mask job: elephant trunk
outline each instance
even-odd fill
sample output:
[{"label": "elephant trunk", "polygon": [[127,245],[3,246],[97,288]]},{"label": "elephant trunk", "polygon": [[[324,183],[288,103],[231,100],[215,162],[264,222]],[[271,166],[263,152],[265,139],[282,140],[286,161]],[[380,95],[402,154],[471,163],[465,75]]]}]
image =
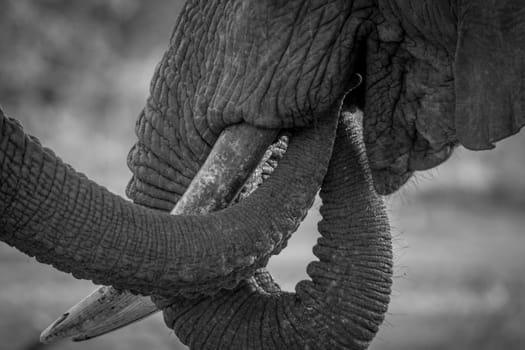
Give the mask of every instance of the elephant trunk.
[{"label": "elephant trunk", "polygon": [[165,321],[183,341],[193,349],[223,348],[232,349],[365,349],[375,335],[387,309],[391,285],[392,259],[390,232],[384,205],[374,190],[358,123],[347,118],[339,127],[332,158],[321,191],[323,219],[319,225],[321,236],[313,251],[320,261],[310,263],[307,271],[312,280],[299,282],[294,293],[281,292],[267,273],[261,272],[232,291],[223,291],[211,297],[203,297],[197,300],[179,298],[157,301],[159,306],[164,309]]},{"label": "elephant trunk", "polygon": [[334,118],[320,124],[318,130],[298,131],[290,143],[288,151],[275,173],[245,201],[220,212],[200,216],[182,215],[174,216],[135,205],[111,193],[65,164],[49,150],[42,147],[35,138],[25,135],[21,127],[0,110],[0,239],[43,262],[81,278],[142,294],[153,294],[163,296],[205,294],[212,294],[221,288],[233,288],[241,279],[250,277],[256,269],[264,265],[270,256],[282,248],[283,241],[295,230],[311,205],[325,173],[334,138],[336,122]]}]

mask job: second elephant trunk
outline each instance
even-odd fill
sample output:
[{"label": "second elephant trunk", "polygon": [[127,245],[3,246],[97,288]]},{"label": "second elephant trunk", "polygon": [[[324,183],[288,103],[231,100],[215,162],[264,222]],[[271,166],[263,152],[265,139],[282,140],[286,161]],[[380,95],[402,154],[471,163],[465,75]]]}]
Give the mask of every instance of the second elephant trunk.
[{"label": "second elephant trunk", "polygon": [[321,190],[323,221],[318,225],[322,236],[314,248],[314,253],[320,260],[309,265],[307,271],[312,280],[300,282],[296,287],[296,293],[281,292],[268,274],[262,273],[244,283],[234,291],[223,291],[215,296],[191,300],[181,298],[159,301],[159,306],[163,307],[167,325],[174,330],[181,340],[193,349],[330,349],[365,349],[376,333],[383,320],[389,300],[392,270],[392,257],[389,224],[383,203],[374,190],[365,154],[360,128],[356,122],[347,118],[339,127],[331,162]]},{"label": "second elephant trunk", "polygon": [[0,108],[0,239],[45,263],[51,264],[62,271],[73,273],[75,277],[88,279],[137,293],[170,296],[175,294],[214,293],[220,288],[232,288],[242,279],[251,276],[257,267],[264,265],[270,255],[280,250],[284,239],[294,231],[312,204],[325,172],[335,133],[336,118],[328,118],[315,130],[297,132],[286,155],[274,175],[244,202],[214,214],[198,216],[174,216],[137,206],[111,193],[65,164],[48,149],[43,148],[36,139],[25,134],[18,123],[4,115]]}]

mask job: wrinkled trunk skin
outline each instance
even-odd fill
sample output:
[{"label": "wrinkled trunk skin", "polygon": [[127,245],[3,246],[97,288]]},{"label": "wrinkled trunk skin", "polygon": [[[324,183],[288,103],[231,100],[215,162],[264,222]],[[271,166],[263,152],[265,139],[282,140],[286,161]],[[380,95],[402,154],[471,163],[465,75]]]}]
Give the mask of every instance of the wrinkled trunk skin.
[{"label": "wrinkled trunk skin", "polygon": [[113,194],[80,174],[56,157],[51,150],[43,148],[35,138],[25,134],[18,123],[4,114],[0,108],[0,239],[42,262],[80,278],[141,294],[169,296],[175,295],[214,294],[221,288],[234,288],[239,281],[252,275],[257,268],[265,265],[270,255],[279,252],[284,242],[297,227],[311,205],[325,173],[335,132],[336,120],[329,117],[317,130],[299,131],[291,142],[288,151],[274,175],[242,203],[211,215],[191,216],[174,216],[135,205]]},{"label": "wrinkled trunk skin", "polygon": [[355,121],[348,118],[340,124],[331,161],[320,192],[323,203],[321,210],[323,219],[318,226],[322,236],[314,248],[314,253],[320,260],[309,265],[307,271],[312,280],[298,282],[295,293],[282,292],[267,273],[262,271],[232,291],[222,291],[214,296],[191,300],[179,298],[168,300],[157,300],[158,305],[163,309],[166,323],[192,349],[365,349],[373,338],[383,320],[389,300],[392,270],[392,256],[389,226],[383,202],[375,192],[365,154],[360,127]]},{"label": "wrinkled trunk skin", "polygon": [[[127,192],[135,202],[153,208],[165,209],[177,200],[201,165],[221,131],[234,124],[245,123],[263,128],[294,127],[312,125],[318,116],[324,116],[349,87],[355,41],[363,38],[370,28],[369,18],[373,11],[368,0],[305,3],[301,1],[268,2],[236,0],[222,1],[193,0],[188,2],[178,21],[168,48],[151,82],[151,95],[137,123],[138,143],[130,153],[129,163],[134,175]],[[296,228],[311,203],[325,170],[328,137],[302,134],[306,143],[320,141],[319,145],[290,151],[289,162],[285,160],[276,175],[245,203],[216,214],[201,217],[185,216],[175,217],[131,205],[77,173],[34,139],[25,135],[20,127],[2,114],[0,122],[1,144],[0,238],[39,260],[81,278],[142,294],[154,294],[169,296],[173,294],[214,293],[220,287],[233,288],[239,280],[249,277],[259,267],[264,265],[269,255],[278,252],[285,237]],[[305,160],[306,148],[311,150],[311,163]]]}]

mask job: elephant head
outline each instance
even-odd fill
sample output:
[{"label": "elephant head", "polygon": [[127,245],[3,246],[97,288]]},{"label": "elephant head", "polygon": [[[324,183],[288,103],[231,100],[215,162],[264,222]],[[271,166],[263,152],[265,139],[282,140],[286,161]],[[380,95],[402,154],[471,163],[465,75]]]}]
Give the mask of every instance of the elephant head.
[{"label": "elephant head", "polygon": [[[167,324],[191,348],[322,348],[365,349],[381,324],[389,299],[392,265],[387,220],[379,194],[393,193],[416,171],[434,167],[448,158],[456,144],[479,150],[493,147],[493,143],[518,131],[524,123],[523,102],[525,7],[519,0],[502,2],[490,1],[343,0],[337,1],[215,1],[189,0],[177,21],[168,49],[156,69],[147,103],[137,122],[137,141],[127,159],[133,175],[126,192],[136,205],[120,199],[73,170],[31,136],[27,136],[16,122],[0,113],[0,239],[37,258],[79,278],[85,278],[138,294],[155,296],[156,305],[164,311]],[[308,209],[320,186],[323,201],[320,239],[314,250],[318,260],[307,267],[311,280],[298,283],[295,294],[281,292],[263,268],[270,255],[280,252]],[[273,174],[247,199],[210,215],[206,212],[227,207],[281,128],[292,132],[289,148]],[[364,111],[362,135],[359,124],[341,111],[353,103]],[[183,215],[167,215],[177,202]],[[362,77],[362,83],[356,89],[356,76]]]}]

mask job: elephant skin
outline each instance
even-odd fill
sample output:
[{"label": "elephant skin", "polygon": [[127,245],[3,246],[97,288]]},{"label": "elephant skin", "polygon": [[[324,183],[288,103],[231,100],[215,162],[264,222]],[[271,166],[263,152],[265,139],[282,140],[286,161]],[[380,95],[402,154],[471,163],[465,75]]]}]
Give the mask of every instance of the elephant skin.
[{"label": "elephant skin", "polygon": [[[176,23],[169,45],[155,71],[148,100],[136,123],[137,141],[127,157],[133,175],[126,192],[135,204],[128,203],[73,170],[31,136],[26,135],[16,121],[0,112],[0,238],[37,259],[80,277],[144,295],[151,295],[164,312],[166,323],[190,348],[273,349],[365,349],[373,338],[387,311],[391,284],[392,260],[388,222],[380,196],[396,191],[417,171],[431,168],[446,160],[458,144],[474,150],[491,149],[495,142],[518,132],[524,123],[525,4],[521,1],[471,0],[452,1],[390,0],[278,1],[234,0],[220,1],[188,0]],[[253,194],[239,203],[209,215],[171,215],[165,214],[179,201],[225,133],[235,124],[275,132],[284,128],[292,134],[289,148],[276,170]],[[320,240],[313,250],[319,260],[308,265],[309,280],[298,283],[295,294],[281,292],[262,267],[280,251],[309,208],[320,186],[323,202]],[[362,126],[345,111],[355,104],[364,111]]]}]

